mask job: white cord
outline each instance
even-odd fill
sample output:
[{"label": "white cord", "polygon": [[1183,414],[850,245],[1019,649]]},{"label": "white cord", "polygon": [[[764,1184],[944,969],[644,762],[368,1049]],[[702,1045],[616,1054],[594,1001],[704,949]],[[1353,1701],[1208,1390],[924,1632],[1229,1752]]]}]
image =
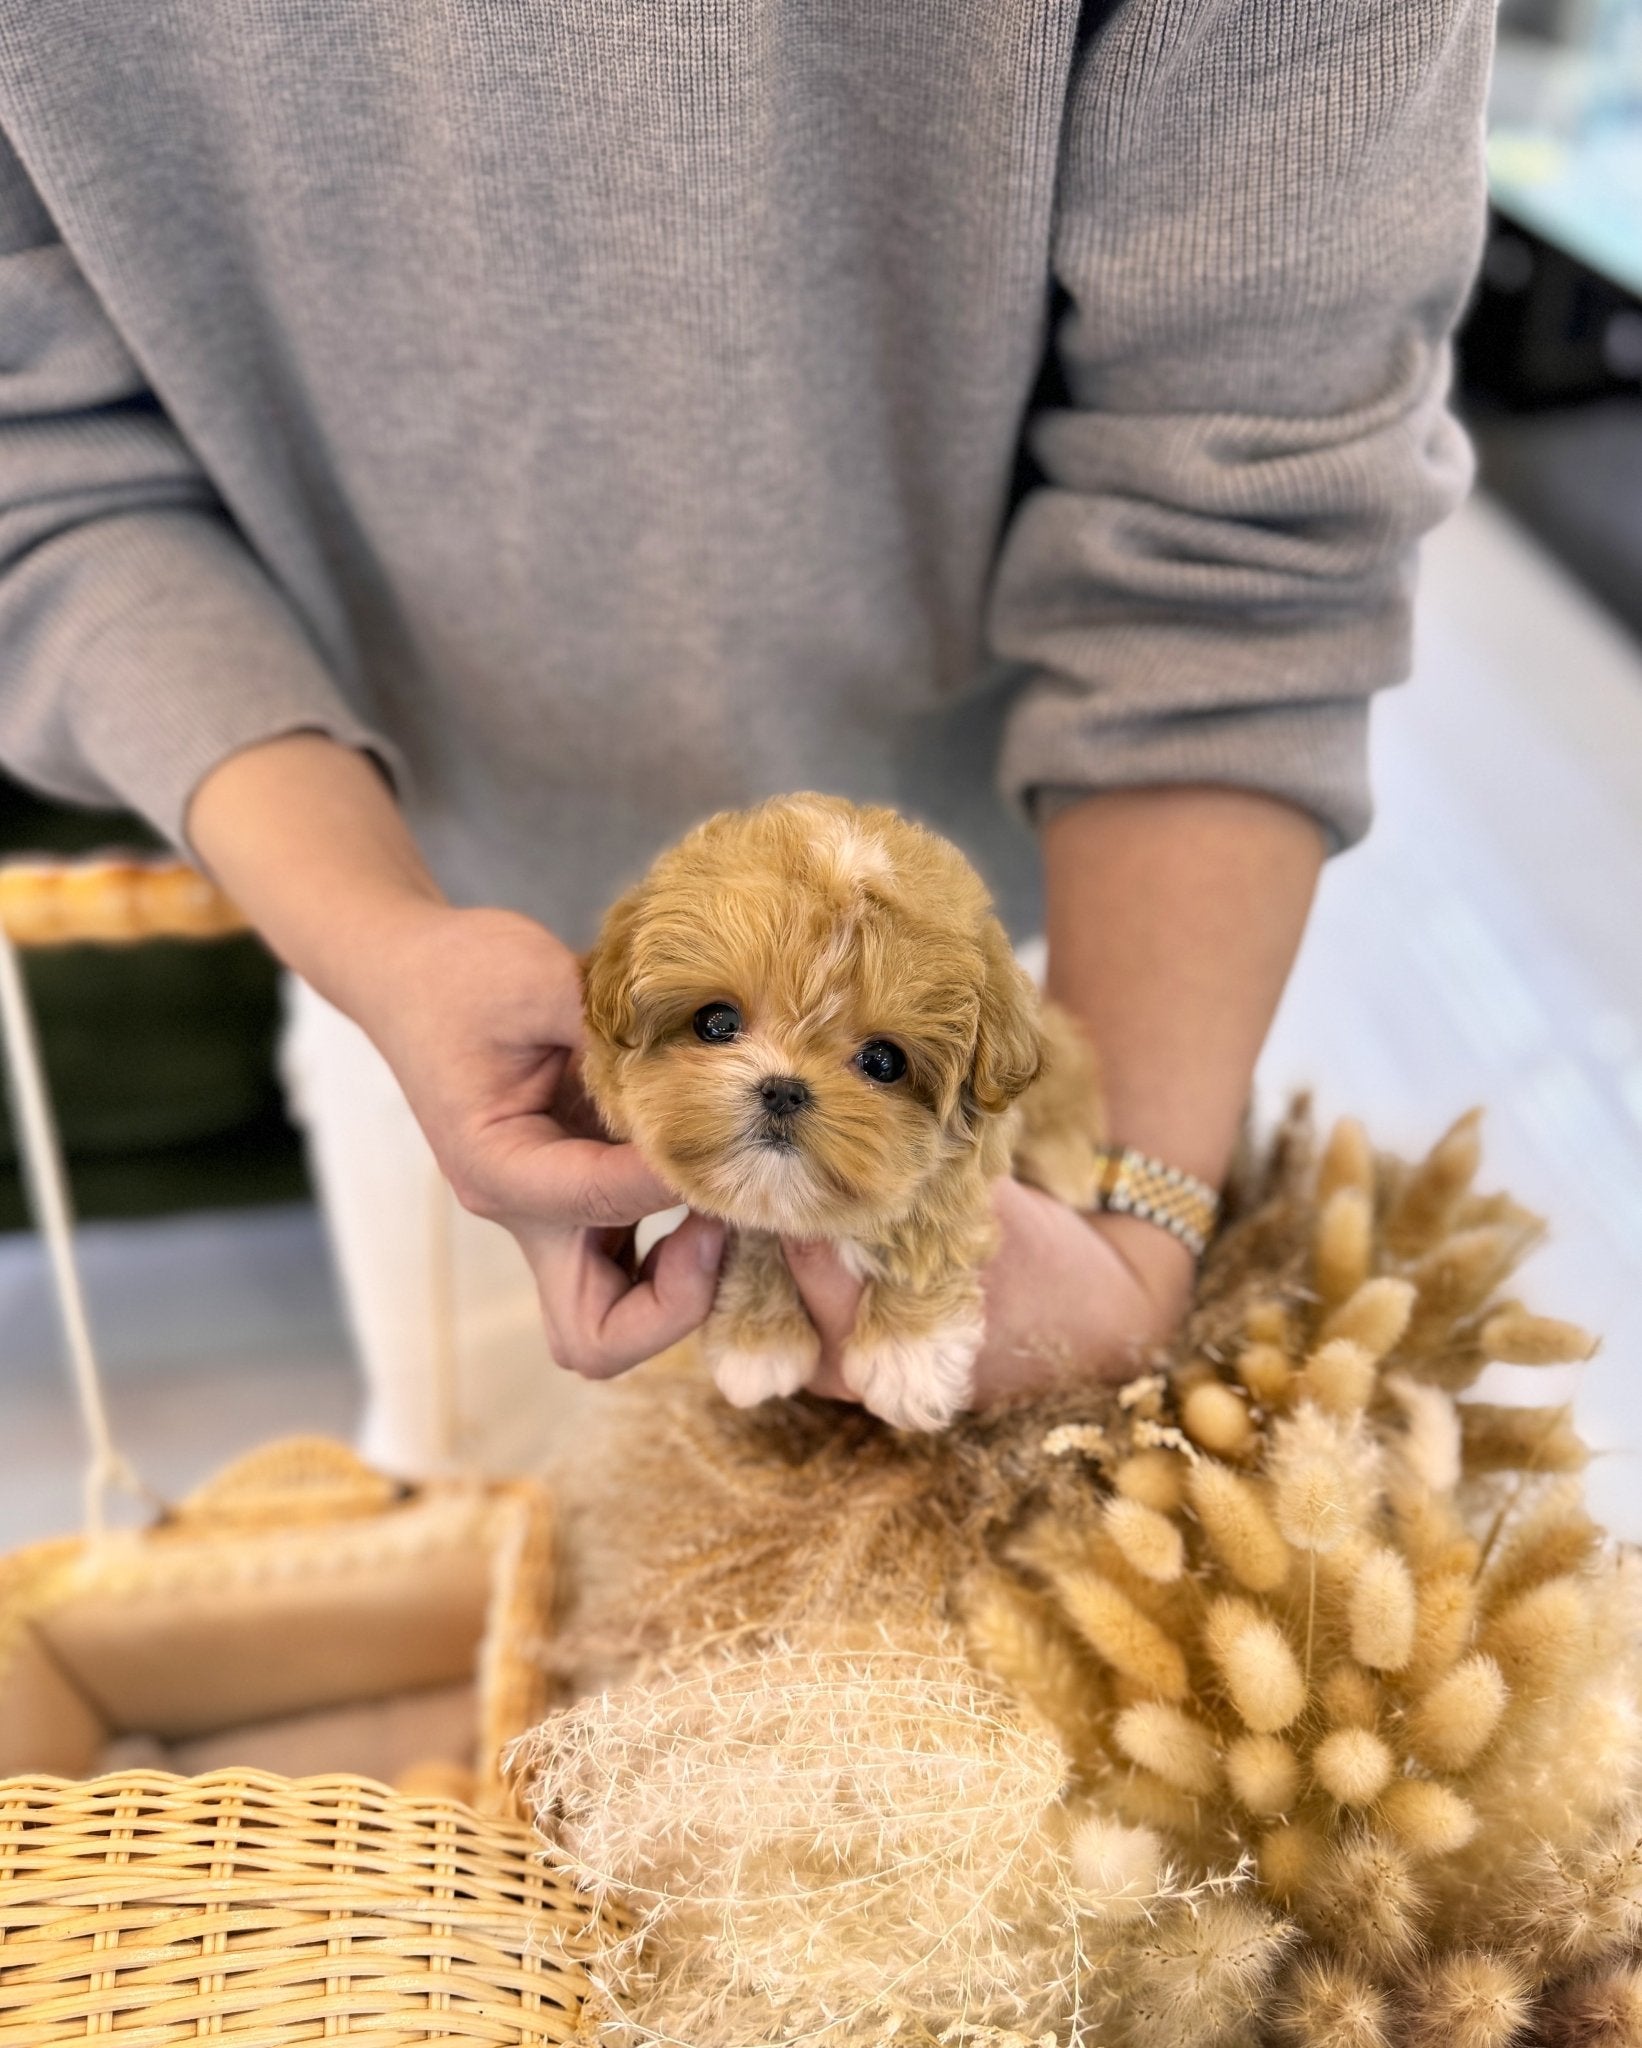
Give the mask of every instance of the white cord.
[{"label": "white cord", "polygon": [[99,1536],[105,1528],[105,1496],[110,1485],[119,1485],[146,1501],[154,1498],[114,1445],[74,1250],[72,1212],[60,1145],[17,951],[0,928],[0,1033],[7,1053],[20,1153],[32,1208],[47,1249],[70,1367],[90,1454],[85,1483],[86,1533]]}]

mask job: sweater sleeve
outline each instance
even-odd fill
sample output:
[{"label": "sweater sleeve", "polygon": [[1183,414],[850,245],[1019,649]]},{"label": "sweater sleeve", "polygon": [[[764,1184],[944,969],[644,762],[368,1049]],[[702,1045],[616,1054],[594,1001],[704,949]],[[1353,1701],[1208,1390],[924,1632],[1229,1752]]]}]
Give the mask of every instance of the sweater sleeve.
[{"label": "sweater sleeve", "polygon": [[350,714],[294,612],[240,537],[199,465],[150,393],[136,364],[62,242],[16,157],[0,139],[0,758],[23,779],[71,802],[132,805],[179,843],[186,804],[203,775],[237,749],[296,730],[316,730],[373,752],[392,773],[394,752]]},{"label": "sweater sleeve", "polygon": [[1414,543],[1457,504],[1471,478],[1468,443],[1446,405],[1450,338],[1479,254],[1484,211],[1482,116],[1494,0],[1117,0],[1083,51],[1068,104],[1051,259],[1066,305],[1054,338],[1066,401],[1037,415],[1028,441],[1043,481],[1022,500],[1004,540],[989,622],[995,651],[1024,670],[1001,762],[1005,788],[1040,817],[1072,796],[1104,788],[1203,782],[1264,790],[1312,812],[1337,847],[1368,829],[1367,708],[1371,693],[1408,673]]}]

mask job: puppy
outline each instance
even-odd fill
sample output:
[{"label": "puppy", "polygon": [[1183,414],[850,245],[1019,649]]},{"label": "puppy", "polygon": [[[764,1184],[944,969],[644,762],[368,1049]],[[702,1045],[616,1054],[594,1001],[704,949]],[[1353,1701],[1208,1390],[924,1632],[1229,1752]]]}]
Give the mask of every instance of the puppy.
[{"label": "puppy", "polygon": [[[983,1325],[979,1272],[996,1245],[989,1184],[1011,1168],[1082,1208],[1093,1203],[1101,1132],[1092,1057],[1070,1020],[1041,1008],[973,869],[952,844],[889,811],[804,794],[713,817],[658,859],[646,878],[614,905],[584,966],[588,1088],[614,1135],[633,1141],[693,1208],[725,1219],[735,1230],[703,1342],[721,1391],[741,1406],[800,1389],[817,1368],[819,1343],[781,1253],[781,1236],[829,1239],[866,1287],[841,1366],[848,1385],[875,1414],[904,1429],[937,1429],[965,1405]],[[1047,1037],[1056,1041],[1055,1083],[1032,1088],[1045,1067]]]}]

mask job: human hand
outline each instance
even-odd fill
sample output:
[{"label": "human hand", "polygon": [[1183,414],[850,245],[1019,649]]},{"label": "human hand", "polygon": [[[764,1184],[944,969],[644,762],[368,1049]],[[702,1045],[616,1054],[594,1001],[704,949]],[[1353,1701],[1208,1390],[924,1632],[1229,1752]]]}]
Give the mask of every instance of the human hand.
[{"label": "human hand", "polygon": [[513,1232],[532,1269],[557,1363],[590,1378],[614,1376],[697,1328],[710,1310],[724,1241],[721,1225],[693,1216],[635,1269],[631,1226],[675,1199],[631,1146],[607,1144],[578,1083],[577,1055],[583,1042],[581,979],[575,956],[545,928],[510,911],[452,909],[430,874],[382,777],[363,755],[320,734],[299,731],[232,753],[203,779],[187,807],[187,832],[199,857],[285,961],[366,1031],[392,1068],[460,1201]]},{"label": "human hand", "polygon": [[[1190,1298],[1193,1262],[1183,1245],[1155,1226],[1122,1216],[1086,1217],[1036,1189],[1006,1178],[994,1188],[993,1204],[1001,1241],[983,1274],[986,1334],[976,1361],[972,1408],[981,1409],[1076,1378],[1122,1380],[1143,1368],[1146,1350],[1170,1337]],[[822,1341],[821,1362],[808,1390],[834,1399],[855,1400],[840,1372],[841,1351],[853,1327],[862,1289],[827,1242],[790,1242],[783,1245],[790,1270]]]},{"label": "human hand", "polygon": [[589,1379],[614,1377],[699,1327],[711,1306],[725,1237],[721,1223],[694,1215],[634,1266],[631,1226],[677,1199],[631,1145],[607,1143],[579,1082],[578,1054],[583,1042],[581,980],[576,957],[543,926],[506,910],[461,910],[426,901],[404,904],[375,931],[368,986],[361,977],[353,1012],[389,1062],[460,1203],[512,1232],[533,1270],[553,1359]]}]

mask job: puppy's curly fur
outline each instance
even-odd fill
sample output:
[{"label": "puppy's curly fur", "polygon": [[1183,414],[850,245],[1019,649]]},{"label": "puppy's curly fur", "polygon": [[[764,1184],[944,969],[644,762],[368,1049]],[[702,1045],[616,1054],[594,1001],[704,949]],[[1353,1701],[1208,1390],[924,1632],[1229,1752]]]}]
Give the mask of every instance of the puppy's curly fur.
[{"label": "puppy's curly fur", "polygon": [[830,1239],[867,1285],[842,1367],[848,1384],[876,1414],[903,1428],[938,1428],[964,1405],[982,1332],[980,1270],[996,1245],[988,1185],[1010,1169],[1080,1207],[1092,1202],[1101,1132],[1092,1054],[1069,1019],[1040,1004],[972,867],[951,843],[888,810],[804,794],[712,818],[659,858],[646,878],[614,906],[585,965],[588,1088],[614,1134],[634,1141],[692,1207],[725,1218],[736,1230],[704,1342],[725,1396],[743,1406],[804,1386],[817,1366],[818,1342],[780,1250],[781,1236]]}]

